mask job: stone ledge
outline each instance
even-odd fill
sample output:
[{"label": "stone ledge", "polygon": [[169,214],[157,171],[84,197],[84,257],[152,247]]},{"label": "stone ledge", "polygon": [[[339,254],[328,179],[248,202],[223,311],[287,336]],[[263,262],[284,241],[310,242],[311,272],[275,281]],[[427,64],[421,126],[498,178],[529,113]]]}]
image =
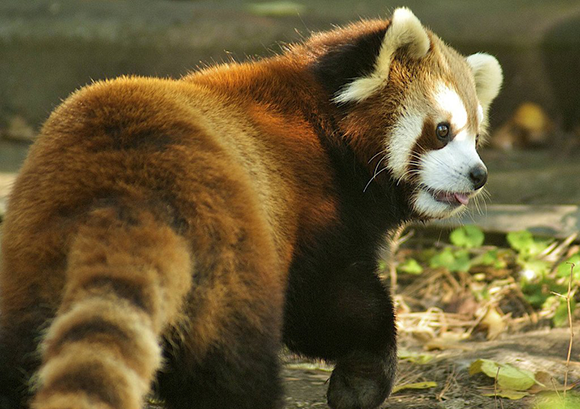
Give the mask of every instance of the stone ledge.
[{"label": "stone ledge", "polygon": [[430,227],[450,229],[469,224],[475,224],[487,233],[506,233],[515,231],[528,230],[534,234],[541,236],[546,236],[564,239],[580,232],[580,207],[571,205],[489,205],[483,215],[475,212],[467,213],[461,216],[430,223]]}]

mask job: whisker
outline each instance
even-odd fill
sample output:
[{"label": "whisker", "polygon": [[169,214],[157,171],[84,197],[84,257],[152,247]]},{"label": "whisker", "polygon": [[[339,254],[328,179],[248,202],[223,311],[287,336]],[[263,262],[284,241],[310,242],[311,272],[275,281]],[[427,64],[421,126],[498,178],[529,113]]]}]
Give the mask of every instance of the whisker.
[{"label": "whisker", "polygon": [[473,201],[475,209],[476,210],[478,215],[483,215],[482,210],[480,206],[480,199],[482,199],[478,196],[475,196],[473,199]]},{"label": "whisker", "polygon": [[378,152],[370,158],[368,162],[367,163],[369,164],[378,156],[384,153],[386,158],[387,151],[385,150],[387,149],[383,150],[382,150]]},{"label": "whisker", "polygon": [[382,161],[386,159],[386,154],[384,157],[379,160],[374,170],[373,174],[377,174],[377,170],[379,169],[380,165],[382,162]]},{"label": "whisker", "polygon": [[373,175],[366,185],[363,190],[363,192],[366,192],[367,189],[371,183],[379,174],[388,169],[389,168],[385,167],[378,172]]}]

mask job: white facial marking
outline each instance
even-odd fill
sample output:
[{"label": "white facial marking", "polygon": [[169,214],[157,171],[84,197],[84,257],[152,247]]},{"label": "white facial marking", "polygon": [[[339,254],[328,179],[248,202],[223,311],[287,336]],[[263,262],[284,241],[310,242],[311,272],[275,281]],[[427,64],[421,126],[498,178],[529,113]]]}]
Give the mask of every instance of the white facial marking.
[{"label": "white facial marking", "polygon": [[464,206],[453,207],[434,199],[433,191],[458,193],[468,196],[473,194],[473,185],[469,175],[472,168],[484,165],[476,151],[473,139],[464,137],[460,140],[455,139],[442,149],[431,151],[423,155],[421,159],[419,183],[429,190],[419,190],[414,203],[415,208],[421,213],[429,217],[438,218],[449,216]]},{"label": "white facial marking", "polygon": [[434,95],[434,98],[437,103],[438,107],[441,111],[449,113],[451,116],[451,124],[454,129],[462,129],[467,125],[468,117],[467,111],[462,100],[456,92],[445,85],[446,84],[440,83]]},{"label": "white facial marking", "polygon": [[401,117],[392,130],[389,143],[387,149],[387,154],[388,166],[395,178],[400,180],[405,174],[410,160],[414,160],[414,158],[410,158],[410,153],[415,145],[416,141],[421,134],[425,117],[417,111],[409,108]]},{"label": "white facial marking", "polygon": [[477,166],[484,166],[476,150],[473,140],[460,140],[454,139],[445,148],[429,152],[423,155],[421,162],[420,182],[431,189],[443,191],[468,193],[473,191],[473,185],[469,175],[471,169]]}]

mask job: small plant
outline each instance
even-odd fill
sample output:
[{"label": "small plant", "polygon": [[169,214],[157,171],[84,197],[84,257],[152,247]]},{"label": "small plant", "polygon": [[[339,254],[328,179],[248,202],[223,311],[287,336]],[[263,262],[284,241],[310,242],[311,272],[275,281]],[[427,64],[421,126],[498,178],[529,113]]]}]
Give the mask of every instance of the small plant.
[{"label": "small plant", "polygon": [[[565,294],[570,278],[570,263],[580,265],[580,251],[576,250],[565,257],[554,257],[554,250],[558,244],[555,240],[535,237],[530,231],[509,232],[505,238],[510,247],[504,248],[485,245],[485,234],[478,226],[466,225],[451,231],[449,237],[449,244],[416,251],[406,251],[404,259],[397,264],[397,272],[408,276],[425,274],[435,271],[443,271],[455,286],[468,275],[470,284],[466,290],[472,292],[478,301],[502,300],[498,294],[508,293],[507,286],[520,296],[522,302],[528,305],[526,313],[537,311],[542,317],[550,317],[553,325],[558,327],[567,325],[567,301],[559,294]],[[574,290],[580,284],[580,269],[576,269],[572,276]],[[573,312],[576,305],[575,294],[573,289],[570,304]]]},{"label": "small plant", "polygon": [[476,226],[472,225],[466,225],[453,230],[450,234],[450,239],[451,243],[458,247],[467,248],[475,248],[480,247],[484,244],[485,236],[482,230]]}]

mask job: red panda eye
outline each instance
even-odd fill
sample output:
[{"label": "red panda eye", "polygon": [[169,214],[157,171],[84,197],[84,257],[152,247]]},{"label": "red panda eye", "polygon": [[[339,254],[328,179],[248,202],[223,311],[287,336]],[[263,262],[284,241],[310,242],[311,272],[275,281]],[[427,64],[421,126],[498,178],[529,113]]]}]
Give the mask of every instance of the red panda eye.
[{"label": "red panda eye", "polygon": [[448,124],[446,123],[441,123],[437,125],[436,130],[436,135],[438,139],[445,142],[448,141],[450,134],[450,128]]}]

